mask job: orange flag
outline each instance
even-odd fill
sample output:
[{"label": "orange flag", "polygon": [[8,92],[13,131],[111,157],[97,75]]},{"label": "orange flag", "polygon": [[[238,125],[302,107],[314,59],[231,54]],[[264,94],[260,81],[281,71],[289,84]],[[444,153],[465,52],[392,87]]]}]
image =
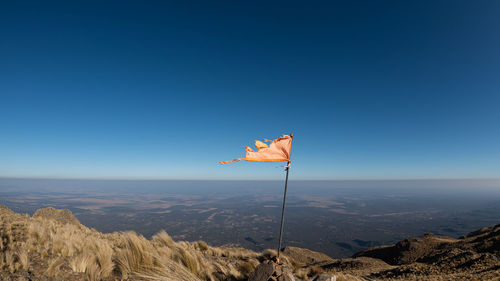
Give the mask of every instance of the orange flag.
[{"label": "orange flag", "polygon": [[[260,141],[256,140],[255,145],[257,151],[255,151],[251,148],[247,146],[246,149],[246,154],[245,158],[240,158],[228,161],[219,162],[220,164],[224,164],[241,161],[241,160],[261,162],[273,162],[286,161],[290,162],[290,154],[293,134],[288,135],[284,135],[272,141],[265,139],[264,142]],[[271,142],[269,146],[265,142]]]}]

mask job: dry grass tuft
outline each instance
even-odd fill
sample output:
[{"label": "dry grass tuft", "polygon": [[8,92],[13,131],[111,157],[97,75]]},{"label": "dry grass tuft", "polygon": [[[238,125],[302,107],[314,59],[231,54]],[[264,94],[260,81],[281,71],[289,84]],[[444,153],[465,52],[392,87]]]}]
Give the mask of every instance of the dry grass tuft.
[{"label": "dry grass tuft", "polygon": [[45,273],[50,277],[53,278],[59,277],[61,276],[61,272],[60,268],[64,265],[65,261],[63,258],[58,258],[51,260],[51,261]]},{"label": "dry grass tuft", "polygon": [[121,277],[125,279],[135,272],[142,273],[154,273],[156,268],[160,265],[156,256],[152,244],[142,236],[138,236],[135,232],[128,232],[119,237],[121,238],[120,244],[121,248],[116,254],[115,259],[118,271],[121,273]]},{"label": "dry grass tuft", "polygon": [[202,241],[198,241],[197,244],[199,250],[203,252],[207,251],[209,248],[209,247],[206,242]]},{"label": "dry grass tuft", "polygon": [[309,271],[307,275],[310,277],[313,277],[325,272],[325,271],[322,267],[318,266],[310,266],[308,269]]},{"label": "dry grass tuft", "polygon": [[27,270],[29,267],[29,257],[27,252],[25,248],[24,247],[20,247],[17,252],[18,259],[21,266],[20,269],[25,270]]},{"label": "dry grass tuft", "polygon": [[169,236],[165,230],[161,230],[159,233],[155,234],[152,238],[152,242],[160,246],[172,247],[176,244],[175,243],[171,237]]},{"label": "dry grass tuft", "polygon": [[238,270],[244,275],[248,275],[254,271],[258,264],[259,263],[252,262],[248,261],[250,262],[244,262],[240,264],[239,265]]},{"label": "dry grass tuft", "polygon": [[308,274],[309,270],[305,268],[301,268],[299,269],[295,269],[294,271],[294,275],[303,280],[305,280],[309,279],[308,276]]},{"label": "dry grass tuft", "polygon": [[[262,255],[262,257],[269,260],[272,259],[272,258],[277,256],[277,251],[275,250],[269,249],[267,249],[263,251],[261,255]],[[280,256],[281,258],[281,255]]]},{"label": "dry grass tuft", "polygon": [[93,257],[89,255],[85,255],[81,254],[82,255],[79,255],[70,260],[69,265],[71,269],[75,272],[83,273],[86,271],[93,259]]},{"label": "dry grass tuft", "polygon": [[177,256],[182,264],[192,272],[196,274],[200,272],[198,272],[199,267],[198,263],[195,257],[192,256],[189,252],[182,248],[180,248],[179,251],[179,255],[177,255]]}]

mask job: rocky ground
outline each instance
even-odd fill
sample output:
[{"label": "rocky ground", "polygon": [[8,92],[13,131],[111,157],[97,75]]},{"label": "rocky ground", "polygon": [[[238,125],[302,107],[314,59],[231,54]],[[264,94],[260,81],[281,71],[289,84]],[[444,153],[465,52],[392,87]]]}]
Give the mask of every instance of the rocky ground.
[{"label": "rocky ground", "polygon": [[15,280],[249,280],[254,281],[267,280],[320,280],[331,281],[334,275],[338,281],[347,280],[500,280],[500,225],[480,229],[458,239],[436,236],[429,233],[420,237],[406,239],[394,245],[371,248],[358,253],[348,259],[335,259],[321,253],[294,247],[286,247],[283,251],[281,264],[270,261],[276,253],[269,250],[259,253],[244,249],[212,247],[203,242],[174,242],[165,232],[156,234],[151,241],[133,233],[123,233],[103,234],[84,226],[67,210],[48,208],[39,210],[31,217],[13,212],[4,206],[0,206],[0,281]]}]

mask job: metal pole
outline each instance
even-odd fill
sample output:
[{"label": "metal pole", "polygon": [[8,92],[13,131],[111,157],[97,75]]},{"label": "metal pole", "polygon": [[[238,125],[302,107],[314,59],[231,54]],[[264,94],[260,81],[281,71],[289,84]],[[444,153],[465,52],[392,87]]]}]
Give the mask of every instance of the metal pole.
[{"label": "metal pole", "polygon": [[282,240],[283,229],[284,223],[284,218],[286,202],[287,185],[288,181],[288,177],[290,165],[290,160],[287,164],[286,168],[286,176],[284,193],[282,209],[281,222],[279,239],[278,252],[277,257],[279,261],[280,256]]}]

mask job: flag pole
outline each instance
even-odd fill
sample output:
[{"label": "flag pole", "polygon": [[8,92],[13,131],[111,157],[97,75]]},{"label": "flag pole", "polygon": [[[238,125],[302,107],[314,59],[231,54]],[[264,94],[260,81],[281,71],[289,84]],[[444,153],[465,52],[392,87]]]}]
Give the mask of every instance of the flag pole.
[{"label": "flag pole", "polygon": [[284,218],[286,202],[287,187],[289,171],[290,167],[290,161],[288,161],[286,168],[285,166],[286,174],[285,187],[284,192],[282,210],[281,221],[279,238],[279,242],[277,256],[279,262],[280,254],[281,250],[282,238],[284,223]]}]

